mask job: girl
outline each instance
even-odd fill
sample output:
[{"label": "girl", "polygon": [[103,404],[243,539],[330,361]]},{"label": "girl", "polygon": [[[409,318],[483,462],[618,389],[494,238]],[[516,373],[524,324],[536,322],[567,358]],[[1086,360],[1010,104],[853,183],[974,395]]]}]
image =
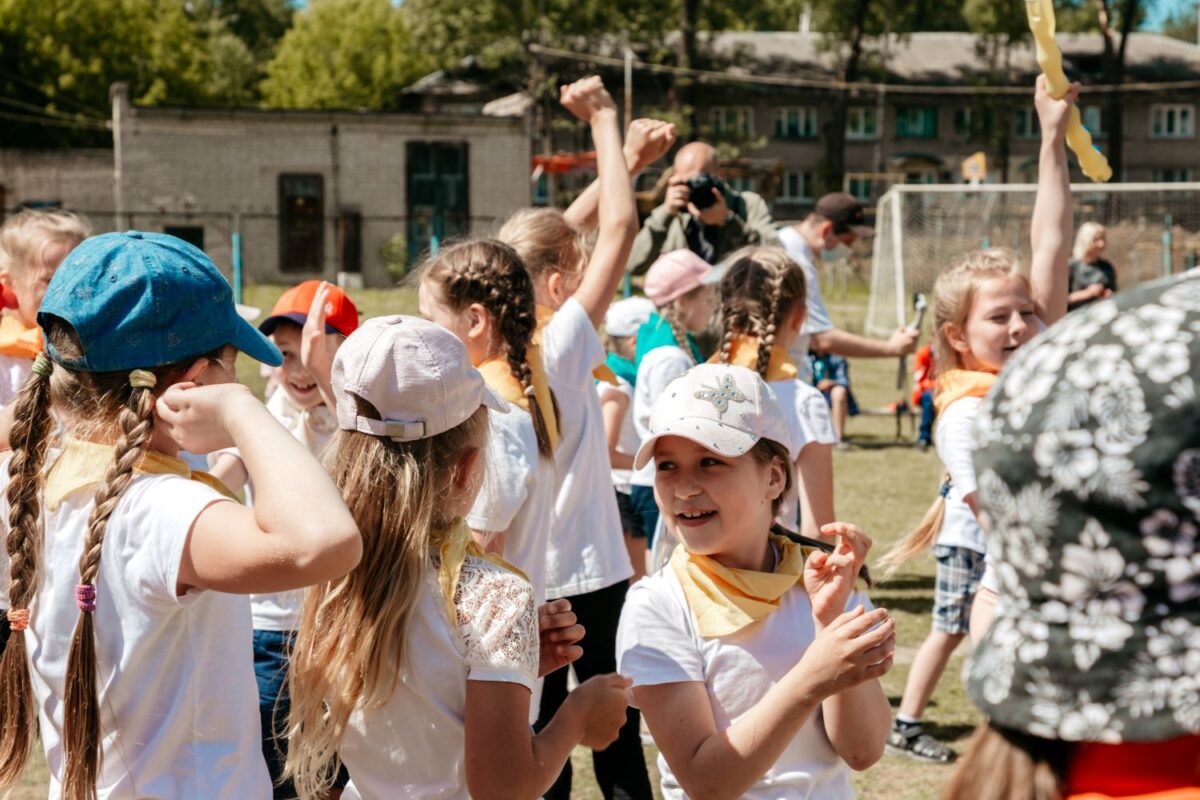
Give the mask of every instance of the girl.
[{"label": "girl", "polygon": [[[693,335],[707,331],[717,304],[716,286],[723,275],[722,269],[713,267],[689,250],[676,250],[660,256],[646,273],[644,287],[647,296],[656,304],[657,312],[639,330],[635,362],[637,370],[633,409],[634,423],[642,440],[649,435],[648,426],[652,407],[669,382],[704,359]],[[631,501],[652,546],[659,519],[659,509],[653,498],[654,472],[652,464],[635,471],[632,477]]]},{"label": "girl", "polygon": [[632,584],[646,575],[650,551],[646,544],[649,533],[642,529],[640,518],[635,514],[629,497],[632,462],[640,441],[630,413],[636,370],[633,359],[636,352],[636,333],[654,311],[653,303],[644,297],[629,297],[614,303],[606,312],[603,338],[607,352],[606,363],[616,378],[616,385],[600,379],[596,382],[607,441],[613,482],[626,545],[634,571]]},{"label": "girl", "polygon": [[[612,492],[603,421],[594,382],[595,371],[604,365],[605,353],[596,332],[624,274],[624,266],[638,226],[631,183],[622,149],[616,107],[597,76],[563,87],[562,104],[589,126],[597,154],[599,230],[591,252],[562,212],[548,209],[521,211],[506,222],[497,236],[515,248],[533,279],[539,319],[537,335],[549,384],[560,402],[561,443],[554,452],[557,475],[553,529],[548,556],[547,597],[566,599],[588,632],[588,647],[572,667],[578,679],[615,670],[614,641],[620,608],[633,570],[623,543],[619,513]],[[633,711],[616,744],[593,757],[599,785],[608,799],[617,794],[647,799],[651,796],[638,729],[638,716]],[[561,670],[545,680],[539,726],[551,719],[567,695],[567,673]],[[551,800],[568,800],[572,773],[569,763],[547,796]]]},{"label": "girl", "polygon": [[824,527],[823,533],[841,539],[831,551],[806,549],[774,531],[773,521],[791,486],[788,424],[769,387],[758,374],[741,367],[705,363],[671,383],[655,405],[649,432],[634,461],[639,468],[652,460],[656,467],[655,493],[668,528],[681,540],[667,567],[632,588],[622,617],[618,642],[621,668],[635,682],[633,691],[661,753],[659,760],[664,798],[853,798],[849,769],[866,769],[882,755],[890,708],[878,679],[892,667],[895,622],[853,588],[871,541],[856,527],[839,523]]},{"label": "girl", "polygon": [[[280,352],[236,313],[229,286],[201,250],[167,235],[131,232],[98,236],[75,247],[49,285],[38,316],[47,346],[17,400],[7,475],[7,551],[11,568],[12,638],[0,666],[0,789],[18,780],[39,730],[45,747],[51,798],[142,797],[270,798],[271,787],[265,763],[254,757],[259,739],[250,631],[247,593],[294,589],[343,574],[357,564],[362,547],[355,523],[322,466],[233,378],[237,351],[278,366]],[[253,510],[233,502],[174,456],[182,449],[201,453],[233,445],[239,447],[258,490]],[[60,449],[51,450],[52,410],[68,431]]]},{"label": "girl", "polygon": [[600,676],[582,684],[551,723],[536,736],[529,729],[530,692],[541,670],[557,667],[550,652],[539,650],[534,588],[512,567],[476,547],[463,517],[472,507],[483,478],[490,415],[506,408],[471,365],[464,344],[440,326],[409,316],[370,319],[348,338],[334,359],[333,382],[340,430],[332,443],[328,464],[364,533],[364,558],[359,568],[308,593],[292,662],[290,737],[287,770],[303,798],[319,796],[332,782],[335,753],[344,759],[351,776],[344,798],[536,798],[550,784],[576,744],[605,747],[625,718],[627,680],[615,675]]},{"label": "girl", "polygon": [[[832,450],[837,441],[828,407],[819,390],[798,378],[799,370],[788,351],[799,335],[807,313],[804,271],[780,248],[757,247],[744,249],[731,255],[720,285],[720,348],[713,360],[754,369],[769,383],[784,411],[790,433],[789,453],[796,468],[801,532],[811,538],[819,537],[821,527],[834,522]],[[788,497],[784,504],[784,525],[791,527],[796,520],[796,498]]]},{"label": "girl", "polygon": [[1070,311],[1095,300],[1110,296],[1118,290],[1115,267],[1102,257],[1107,243],[1105,226],[1095,222],[1086,222],[1078,229],[1071,254],[1068,306]]},{"label": "girl", "polygon": [[936,543],[937,573],[933,628],[915,656],[895,723],[888,741],[889,751],[936,763],[953,761],[955,752],[923,732],[920,720],[947,661],[970,628],[974,598],[984,576],[986,545],[977,514],[972,447],[976,410],[1012,353],[1066,313],[1066,272],[1072,213],[1064,138],[1070,106],[1078,94],[1077,85],[1064,100],[1050,99],[1039,77],[1035,99],[1042,130],[1038,188],[1031,228],[1032,254],[1030,278],[1024,276],[1014,255],[1001,249],[974,253],[939,276],[934,287],[935,351],[938,368],[936,447],[947,471],[937,499],[917,528],[884,557],[891,570]]}]

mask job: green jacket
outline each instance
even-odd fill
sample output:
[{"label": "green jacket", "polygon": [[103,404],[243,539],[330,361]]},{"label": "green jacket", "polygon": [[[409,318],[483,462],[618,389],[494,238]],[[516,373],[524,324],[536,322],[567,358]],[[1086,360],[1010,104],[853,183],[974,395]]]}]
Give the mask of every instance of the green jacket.
[{"label": "green jacket", "polygon": [[[725,225],[720,227],[711,260],[714,264],[742,246],[777,243],[775,225],[767,205],[761,196],[752,192],[731,193],[728,202],[732,213]],[[627,271],[637,275],[642,275],[661,254],[689,247],[687,229],[694,219],[686,210],[674,216],[664,204],[655,209],[646,219],[634,242],[626,267]]]}]

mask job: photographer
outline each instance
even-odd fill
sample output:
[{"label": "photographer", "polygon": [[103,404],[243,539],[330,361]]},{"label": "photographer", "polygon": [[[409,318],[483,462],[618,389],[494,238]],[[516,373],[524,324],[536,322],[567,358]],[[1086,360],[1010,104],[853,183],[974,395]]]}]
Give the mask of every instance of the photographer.
[{"label": "photographer", "polygon": [[643,274],[661,253],[688,248],[713,265],[738,248],[748,245],[776,243],[776,234],[767,204],[757,193],[732,191],[721,178],[716,150],[710,145],[694,141],[680,149],[674,161],[674,173],[667,190],[665,201],[648,216],[635,241],[626,269],[635,274]]}]

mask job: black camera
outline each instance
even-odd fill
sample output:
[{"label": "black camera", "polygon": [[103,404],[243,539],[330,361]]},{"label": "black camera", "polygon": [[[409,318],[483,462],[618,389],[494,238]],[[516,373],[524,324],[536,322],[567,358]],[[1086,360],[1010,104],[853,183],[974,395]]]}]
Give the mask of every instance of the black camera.
[{"label": "black camera", "polygon": [[701,172],[687,181],[690,202],[699,210],[703,211],[711,207],[716,201],[714,190],[720,191],[722,195],[728,197],[728,191],[726,183],[706,172]]}]

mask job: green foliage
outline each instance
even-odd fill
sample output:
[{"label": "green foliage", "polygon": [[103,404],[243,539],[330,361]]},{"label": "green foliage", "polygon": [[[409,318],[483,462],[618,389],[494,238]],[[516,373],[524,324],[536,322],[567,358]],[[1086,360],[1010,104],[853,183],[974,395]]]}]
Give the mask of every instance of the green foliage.
[{"label": "green foliage", "polygon": [[432,63],[424,54],[434,49],[412,36],[407,21],[411,15],[388,0],[313,0],[307,9],[296,13],[293,26],[280,41],[275,56],[267,67],[267,76],[260,86],[264,101],[268,106],[283,108],[356,108],[387,109],[395,107],[402,88],[430,70]]},{"label": "green foliage", "polygon": [[1197,16],[1200,11],[1200,4],[1194,0],[1183,7],[1178,9],[1166,17],[1162,23],[1162,34],[1193,44],[1197,42]]}]

